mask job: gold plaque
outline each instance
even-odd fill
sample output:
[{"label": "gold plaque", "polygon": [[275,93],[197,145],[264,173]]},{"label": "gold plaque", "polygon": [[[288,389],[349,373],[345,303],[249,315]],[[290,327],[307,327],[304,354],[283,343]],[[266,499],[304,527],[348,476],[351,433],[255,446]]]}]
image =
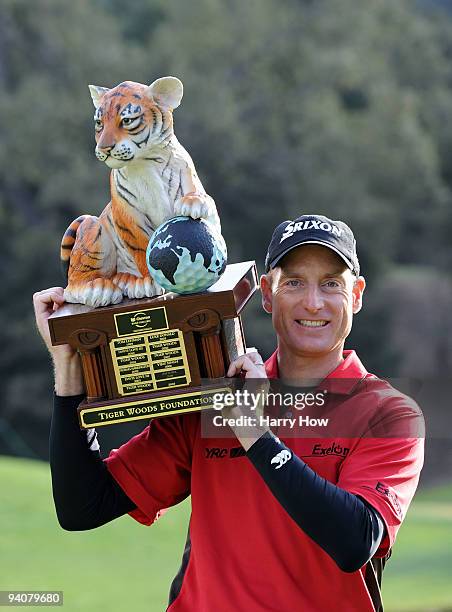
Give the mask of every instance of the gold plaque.
[{"label": "gold plaque", "polygon": [[92,408],[83,406],[79,412],[80,423],[83,428],[88,428],[120,423],[142,419],[146,419],[208,409],[212,408],[214,404],[214,395],[218,393],[231,393],[232,389],[228,387],[219,387],[208,390],[162,397],[156,397],[151,399],[143,400]]},{"label": "gold plaque", "polygon": [[163,329],[168,329],[168,324],[165,307],[159,307],[157,308],[145,309],[132,312],[127,312],[114,315],[115,324],[118,336],[142,333],[146,331],[153,331]]},{"label": "gold plaque", "polygon": [[118,392],[122,396],[177,387],[187,386],[191,381],[183,334],[180,329],[172,329],[142,335],[124,336],[111,340],[110,348]]}]

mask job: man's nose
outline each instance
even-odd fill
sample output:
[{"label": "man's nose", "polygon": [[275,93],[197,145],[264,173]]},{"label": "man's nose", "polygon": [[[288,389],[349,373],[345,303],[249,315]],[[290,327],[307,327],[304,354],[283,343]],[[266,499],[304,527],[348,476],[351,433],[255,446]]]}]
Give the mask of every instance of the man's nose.
[{"label": "man's nose", "polygon": [[303,304],[306,310],[312,312],[316,312],[322,308],[324,303],[323,298],[320,291],[318,287],[312,286],[307,288],[304,294],[303,299]]}]

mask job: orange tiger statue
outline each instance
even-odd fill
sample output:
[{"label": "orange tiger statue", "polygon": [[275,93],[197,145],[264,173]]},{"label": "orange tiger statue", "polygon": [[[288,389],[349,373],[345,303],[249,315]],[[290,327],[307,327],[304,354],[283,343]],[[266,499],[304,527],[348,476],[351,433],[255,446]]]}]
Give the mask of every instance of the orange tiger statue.
[{"label": "orange tiger statue", "polygon": [[156,227],[173,216],[182,215],[206,219],[221,233],[221,227],[214,200],[205,192],[189,154],[178,141],[173,130],[173,110],[179,106],[183,95],[183,85],[179,79],[170,76],[158,79],[149,86],[129,81],[124,82],[111,89],[89,85],[95,111],[96,157],[112,169],[110,176],[111,200],[99,217],[83,215],[74,220],[64,234],[61,245],[61,259],[69,281],[64,293],[65,301],[98,307],[121,302],[124,296],[135,298],[151,297],[163,293],[149,274],[145,258],[147,245]]}]

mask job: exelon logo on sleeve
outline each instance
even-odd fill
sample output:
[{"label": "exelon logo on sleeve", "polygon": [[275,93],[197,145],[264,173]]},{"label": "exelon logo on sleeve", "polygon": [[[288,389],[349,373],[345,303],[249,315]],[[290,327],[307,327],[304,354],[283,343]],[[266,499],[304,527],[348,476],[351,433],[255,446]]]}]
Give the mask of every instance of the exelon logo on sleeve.
[{"label": "exelon logo on sleeve", "polygon": [[301,222],[293,222],[287,225],[281,238],[280,243],[286,239],[291,236],[296,232],[306,230],[319,230],[331,233],[339,237],[341,236],[343,230],[335,225],[328,222],[322,222],[318,220],[313,219],[309,219]]}]

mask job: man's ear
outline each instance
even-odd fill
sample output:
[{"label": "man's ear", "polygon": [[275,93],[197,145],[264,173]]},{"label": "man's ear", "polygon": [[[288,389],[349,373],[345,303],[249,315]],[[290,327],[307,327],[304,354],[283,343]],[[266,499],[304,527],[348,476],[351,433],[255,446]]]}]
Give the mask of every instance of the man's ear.
[{"label": "man's ear", "polygon": [[271,278],[270,274],[263,274],[260,279],[260,284],[262,300],[262,306],[265,312],[271,314],[272,310],[272,291]]},{"label": "man's ear", "polygon": [[353,301],[353,314],[357,314],[361,310],[362,304],[362,296],[366,286],[366,283],[364,277],[360,276],[355,279],[352,291]]}]

